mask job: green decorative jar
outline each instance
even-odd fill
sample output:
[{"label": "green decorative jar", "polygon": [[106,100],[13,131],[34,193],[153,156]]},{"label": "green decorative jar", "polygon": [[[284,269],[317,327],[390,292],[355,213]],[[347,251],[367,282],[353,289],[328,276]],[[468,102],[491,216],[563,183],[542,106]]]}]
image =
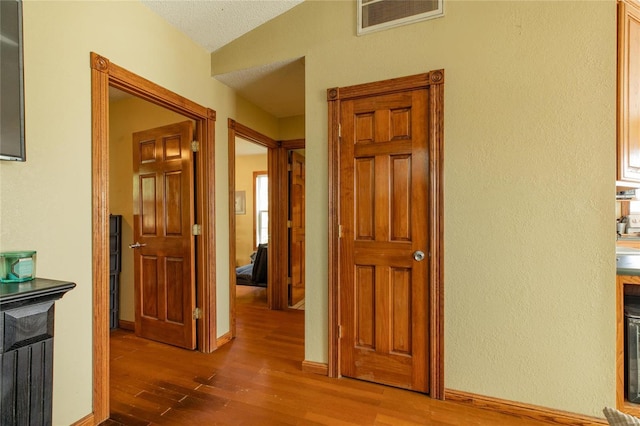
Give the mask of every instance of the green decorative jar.
[{"label": "green decorative jar", "polygon": [[13,251],[9,252],[0,252],[0,282],[11,283],[28,281],[35,278],[36,268],[36,251]]}]

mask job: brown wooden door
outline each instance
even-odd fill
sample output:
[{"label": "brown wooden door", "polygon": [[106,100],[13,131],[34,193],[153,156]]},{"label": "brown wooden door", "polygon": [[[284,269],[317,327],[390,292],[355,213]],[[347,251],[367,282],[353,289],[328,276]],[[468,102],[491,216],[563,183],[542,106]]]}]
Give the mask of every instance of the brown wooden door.
[{"label": "brown wooden door", "polygon": [[419,261],[420,252],[428,253],[427,162],[427,89],[348,100],[341,103],[340,179],[341,185],[339,190],[341,235],[340,242],[340,373],[346,376],[429,393],[428,259]]},{"label": "brown wooden door", "polygon": [[194,241],[192,234],[194,196],[191,142],[193,138],[193,123],[188,121],[133,134],[134,192],[134,240],[140,247],[134,249],[136,334],[142,337],[194,350],[196,345],[195,324],[193,313],[195,306]]},{"label": "brown wooden door", "polygon": [[294,306],[303,300],[305,296],[305,203],[304,195],[305,193],[305,157],[293,150],[290,154],[290,162],[291,169],[289,181],[289,216],[291,223],[289,242],[289,254],[290,270],[289,277],[291,277],[289,306]]}]

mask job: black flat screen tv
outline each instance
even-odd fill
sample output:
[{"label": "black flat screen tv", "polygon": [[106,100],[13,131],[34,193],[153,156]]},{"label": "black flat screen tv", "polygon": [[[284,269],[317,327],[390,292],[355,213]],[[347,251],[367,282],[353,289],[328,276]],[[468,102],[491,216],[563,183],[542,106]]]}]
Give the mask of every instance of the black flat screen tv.
[{"label": "black flat screen tv", "polygon": [[22,0],[0,0],[0,147],[0,160],[25,161],[24,102],[23,59],[22,16]]}]

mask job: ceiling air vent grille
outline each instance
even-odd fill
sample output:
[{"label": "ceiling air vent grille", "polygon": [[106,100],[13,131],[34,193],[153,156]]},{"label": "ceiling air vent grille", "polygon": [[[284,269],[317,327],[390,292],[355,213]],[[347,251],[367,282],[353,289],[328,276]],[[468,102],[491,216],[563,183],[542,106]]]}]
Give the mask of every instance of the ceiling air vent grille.
[{"label": "ceiling air vent grille", "polygon": [[358,10],[358,35],[419,21],[443,16],[443,0],[357,0]]}]

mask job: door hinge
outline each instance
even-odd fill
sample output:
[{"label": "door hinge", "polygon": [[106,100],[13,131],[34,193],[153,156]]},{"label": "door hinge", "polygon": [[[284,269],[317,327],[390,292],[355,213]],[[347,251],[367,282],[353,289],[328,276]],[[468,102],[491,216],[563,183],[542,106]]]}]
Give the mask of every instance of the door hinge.
[{"label": "door hinge", "polygon": [[193,311],[193,318],[194,320],[201,319],[202,317],[202,312],[200,308],[196,307]]},{"label": "door hinge", "polygon": [[288,163],[287,167],[287,171],[291,172],[292,170],[292,164],[290,163]]},{"label": "door hinge", "polygon": [[194,141],[191,142],[191,148],[193,152],[199,152],[199,142],[194,140]]},{"label": "door hinge", "polygon": [[338,237],[340,238],[343,238],[343,226],[341,225],[339,225],[338,230],[338,235],[339,233]]},{"label": "door hinge", "polygon": [[342,325],[338,325],[338,338],[342,338],[343,337],[342,334]]},{"label": "door hinge", "polygon": [[287,277],[287,284],[290,285],[292,284],[292,279],[291,277]]},{"label": "door hinge", "polygon": [[197,236],[201,235],[201,225],[199,224],[194,224],[192,227],[192,234],[193,236]]},{"label": "door hinge", "polygon": [[338,136],[341,137],[341,124],[339,124],[338,127]]},{"label": "door hinge", "polygon": [[292,226],[292,221],[288,220],[287,223],[287,228],[291,228]]}]

